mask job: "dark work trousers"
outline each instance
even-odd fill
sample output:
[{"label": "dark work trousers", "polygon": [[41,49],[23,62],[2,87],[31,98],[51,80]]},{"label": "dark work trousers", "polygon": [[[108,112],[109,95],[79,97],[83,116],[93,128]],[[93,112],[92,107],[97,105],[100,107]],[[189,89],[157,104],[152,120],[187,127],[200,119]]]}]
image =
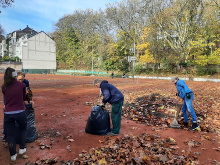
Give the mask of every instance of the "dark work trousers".
[{"label": "dark work trousers", "polygon": [[[6,141],[7,138],[7,135],[5,123],[4,123],[3,124],[3,128],[4,126],[3,134],[6,136],[4,137]],[[4,115],[4,122],[5,122],[5,113]]]},{"label": "dark work trousers", "polygon": [[[7,135],[7,139],[9,148],[10,155],[12,156],[16,154],[16,136],[18,137],[19,145],[20,149],[24,149],[25,147],[26,134],[27,126],[27,118],[26,113],[24,110],[23,112],[15,114],[5,114],[5,120],[4,122],[6,130]],[[16,123],[16,121],[19,126],[19,129],[17,133],[15,124]],[[18,136],[17,134],[18,133]]]},{"label": "dark work trousers", "polygon": [[112,104],[112,108],[111,117],[113,126],[112,131],[113,133],[118,134],[119,134],[121,126],[121,114],[123,102],[124,101],[120,102],[116,104]]}]

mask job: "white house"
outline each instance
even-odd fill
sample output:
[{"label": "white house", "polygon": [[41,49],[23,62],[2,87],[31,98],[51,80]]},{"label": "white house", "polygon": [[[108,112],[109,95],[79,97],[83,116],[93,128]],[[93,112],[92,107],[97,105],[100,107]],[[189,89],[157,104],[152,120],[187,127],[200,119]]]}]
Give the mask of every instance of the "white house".
[{"label": "white house", "polygon": [[19,44],[20,44],[19,48],[17,52],[21,56],[23,67],[22,65],[23,70],[27,71],[34,70],[45,70],[43,71],[50,70],[55,70],[56,68],[56,48],[55,43],[47,34],[43,32],[40,32],[36,34],[27,39],[20,42]]},{"label": "white house", "polygon": [[0,56],[3,57],[4,57],[7,51],[6,44],[6,40],[2,40],[2,42],[0,44]]},{"label": "white house", "polygon": [[[22,30],[21,29],[19,30],[14,31],[11,33],[7,34],[6,40],[8,40],[9,48],[8,53],[9,51],[9,55],[10,59],[11,57],[15,57],[18,55],[16,54],[17,50],[16,49],[18,48],[17,43],[20,39],[20,43],[22,39],[25,43],[24,39],[25,40],[30,36],[37,34],[37,31],[36,31],[32,29],[27,25],[27,27]],[[6,55],[5,53],[4,56]]]},{"label": "white house", "polygon": [[[40,73],[44,72],[45,73],[53,72],[56,68],[56,48],[54,40],[44,32],[43,31],[39,32],[39,33],[35,31],[27,26],[26,28],[22,30],[18,30],[8,34],[6,39],[1,42],[0,47],[0,55],[3,57],[7,55],[8,54],[10,58],[14,57],[18,57],[22,63],[21,67],[24,72],[35,73]],[[7,46],[6,40],[8,41],[8,51],[7,48],[6,50]]]}]

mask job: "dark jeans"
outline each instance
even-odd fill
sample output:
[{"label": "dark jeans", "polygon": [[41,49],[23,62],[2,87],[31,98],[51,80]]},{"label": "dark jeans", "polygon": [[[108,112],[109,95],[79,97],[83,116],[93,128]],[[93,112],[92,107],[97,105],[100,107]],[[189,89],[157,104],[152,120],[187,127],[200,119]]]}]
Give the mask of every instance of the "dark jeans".
[{"label": "dark jeans", "polygon": [[6,138],[7,136],[7,134],[5,124],[5,113],[4,115],[4,119],[3,128],[4,126],[3,135],[4,133]]},{"label": "dark jeans", "polygon": [[[6,130],[7,135],[7,139],[9,148],[10,155],[12,156],[16,154],[16,136],[18,137],[19,145],[20,149],[24,149],[25,147],[26,134],[27,126],[27,117],[25,111],[20,113],[14,114],[5,114],[4,117],[4,122]],[[19,131],[17,136],[16,126],[15,125],[16,121],[19,126]]]}]

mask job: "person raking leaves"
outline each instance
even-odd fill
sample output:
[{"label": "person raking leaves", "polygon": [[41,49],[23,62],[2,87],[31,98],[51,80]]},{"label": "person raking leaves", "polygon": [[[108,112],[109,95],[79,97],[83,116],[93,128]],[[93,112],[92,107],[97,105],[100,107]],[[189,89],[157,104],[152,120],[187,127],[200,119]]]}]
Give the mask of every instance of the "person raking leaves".
[{"label": "person raking leaves", "polygon": [[193,106],[192,102],[194,98],[194,95],[192,90],[186,85],[185,81],[181,80],[176,76],[175,76],[171,78],[171,82],[175,84],[177,89],[178,93],[175,94],[180,97],[184,100],[184,102],[182,108],[182,110],[184,118],[184,126],[188,127],[188,117],[187,108],[190,113],[192,118],[192,123],[191,130],[194,130],[199,128],[199,125],[197,123],[197,119]]},{"label": "person raking leaves", "polygon": [[98,88],[101,88],[101,93],[102,91],[103,98],[102,102],[104,107],[107,102],[111,104],[112,106],[111,118],[113,127],[111,132],[108,132],[107,135],[112,136],[117,135],[120,133],[121,123],[121,114],[124,98],[123,94],[113,85],[109,83],[107,82],[109,81],[99,79],[95,79],[92,84]]}]

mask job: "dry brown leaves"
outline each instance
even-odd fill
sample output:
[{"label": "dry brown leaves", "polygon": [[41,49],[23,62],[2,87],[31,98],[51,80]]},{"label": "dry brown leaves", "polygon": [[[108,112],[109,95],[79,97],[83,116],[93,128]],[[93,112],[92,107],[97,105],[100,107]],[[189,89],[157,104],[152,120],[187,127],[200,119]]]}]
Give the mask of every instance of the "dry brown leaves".
[{"label": "dry brown leaves", "polygon": [[[190,127],[186,128],[184,127],[183,122],[183,117],[181,117],[182,111],[181,113],[182,102],[180,102],[175,98],[171,98],[163,92],[162,95],[161,95],[157,93],[153,93],[149,95],[143,95],[141,96],[140,93],[132,93],[132,97],[130,96],[130,101],[127,102],[124,107],[122,112],[122,116],[128,119],[139,122],[140,123],[155,126],[161,126],[164,128],[169,127],[171,122],[173,121],[175,112],[178,111],[180,112],[179,116],[178,121],[181,126],[181,129],[188,129],[188,131]],[[217,126],[214,125],[219,125],[219,120],[218,118],[217,120],[215,115],[214,120],[207,116],[213,116],[220,112],[218,112],[213,110],[208,112],[207,109],[200,110],[199,111],[195,105],[195,109],[200,127],[201,131],[209,132],[213,132],[217,131],[220,127],[220,126],[215,127]],[[213,104],[217,102],[212,102],[205,100],[207,101],[200,104],[202,104],[210,107]],[[136,94],[136,96],[140,96],[142,97],[136,97],[136,99],[134,99]],[[189,123],[191,118],[189,115]],[[196,105],[199,105],[199,103],[196,103]],[[190,122],[189,125],[191,124]]]},{"label": "dry brown leaves", "polygon": [[155,164],[160,164],[160,163],[164,164],[168,163],[169,164],[198,164],[196,156],[193,155],[190,149],[186,150],[183,154],[178,154],[177,150],[180,148],[177,145],[175,140],[172,138],[161,139],[158,135],[154,135],[144,133],[136,136],[130,135],[125,136],[125,137],[108,140],[108,144],[100,148],[94,149],[90,149],[89,153],[80,154],[79,158],[74,159],[74,164],[114,164],[122,165],[127,164],[152,164],[152,162]]}]

